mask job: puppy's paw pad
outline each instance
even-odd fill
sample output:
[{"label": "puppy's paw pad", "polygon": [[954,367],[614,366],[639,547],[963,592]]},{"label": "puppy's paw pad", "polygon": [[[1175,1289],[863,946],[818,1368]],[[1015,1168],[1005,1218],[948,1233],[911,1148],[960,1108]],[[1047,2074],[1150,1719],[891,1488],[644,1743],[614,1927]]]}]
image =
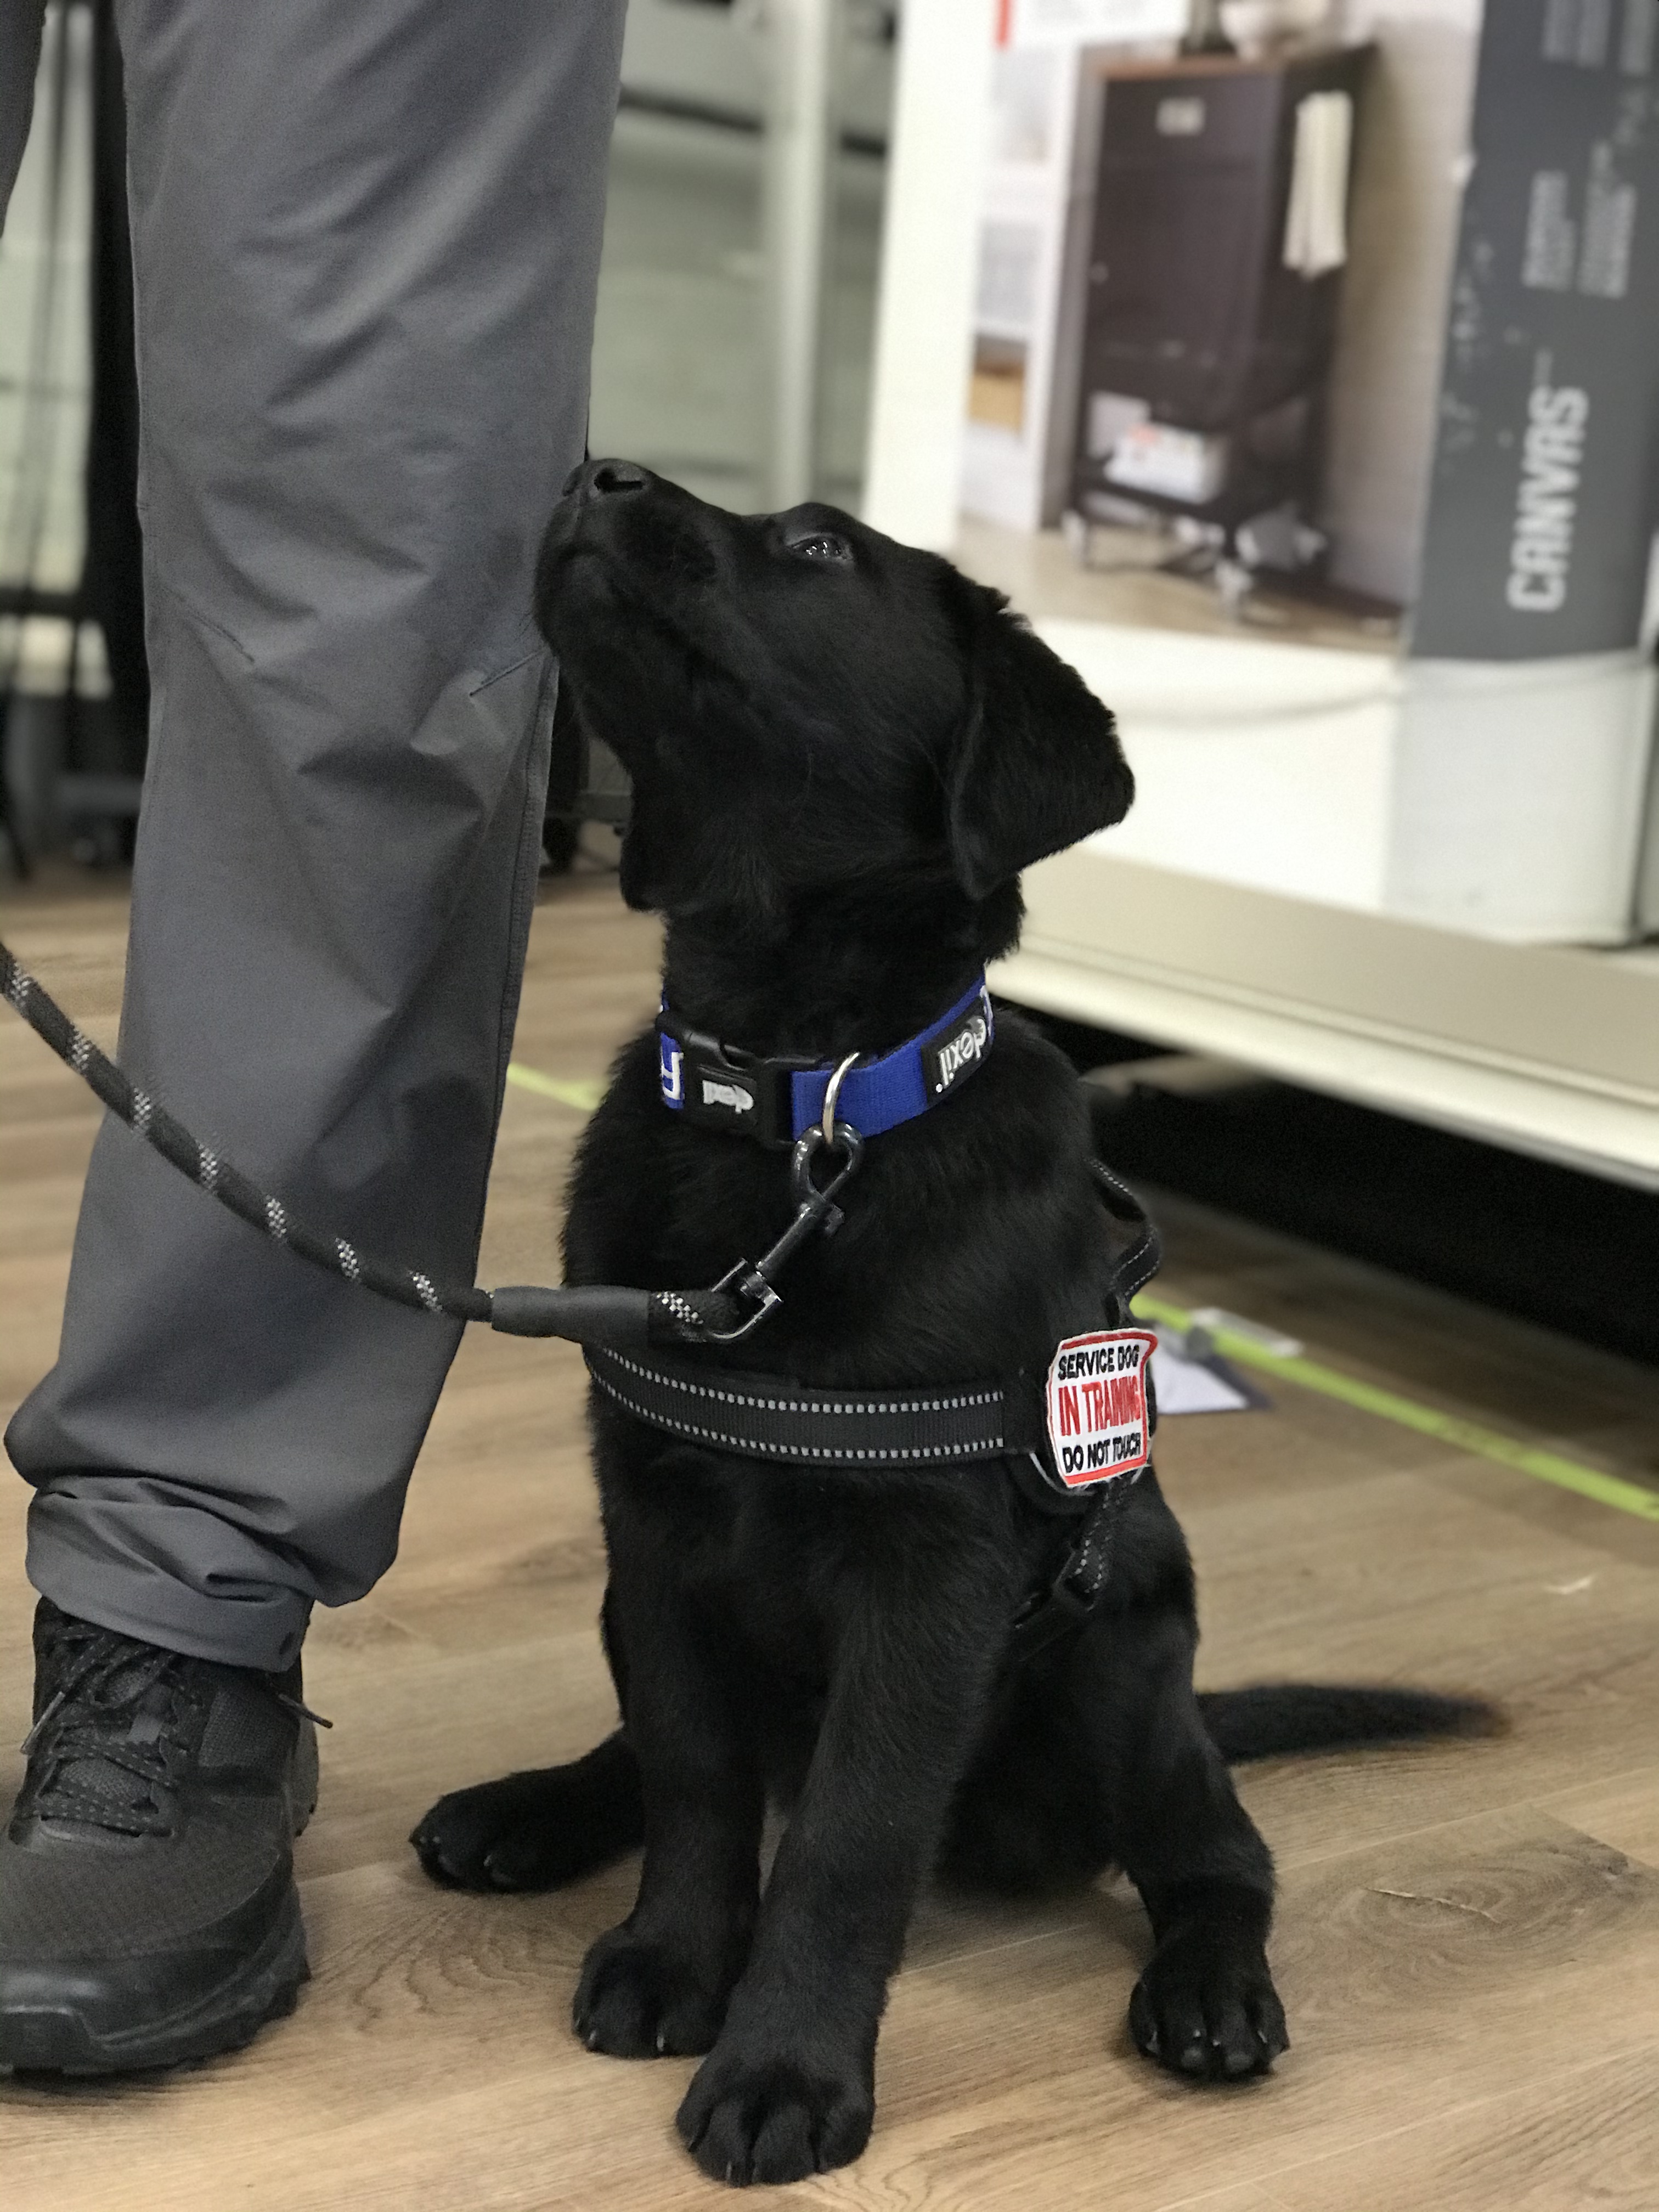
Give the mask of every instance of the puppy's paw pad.
[{"label": "puppy's paw pad", "polygon": [[1264,2074],[1290,2045],[1284,2013],[1264,1960],[1208,1958],[1183,1950],[1169,1958],[1156,1956],[1134,1989],[1129,2008],[1129,2030],[1139,2050],[1166,2067],[1193,2079],[1224,2081]]},{"label": "puppy's paw pad", "polygon": [[543,1887],[550,1877],[543,1872],[553,1856],[543,1820],[507,1781],[450,1793],[431,1808],[409,1838],[425,1873],[442,1885],[484,1891]]},{"label": "puppy's paw pad", "polygon": [[633,2057],[702,2054],[713,2048],[725,2014],[726,1991],[714,1987],[695,1968],[659,1945],[637,1941],[623,1929],[601,1938],[589,1952],[573,2004],[573,2029],[588,2049],[614,2056]]},{"label": "puppy's paw pad", "polygon": [[425,1873],[441,1885],[489,1893],[546,1890],[588,1870],[595,1860],[586,1808],[568,1802],[558,1785],[558,1769],[542,1774],[522,1774],[447,1794],[428,1811],[409,1838]]},{"label": "puppy's paw pad", "polygon": [[676,2118],[679,2133],[702,2169],[714,2179],[740,2185],[793,2182],[848,2163],[860,2155],[868,2142],[873,2118],[873,2098],[866,2083],[853,2074],[844,2076],[775,2059],[750,2063],[715,2051],[695,2077]]}]

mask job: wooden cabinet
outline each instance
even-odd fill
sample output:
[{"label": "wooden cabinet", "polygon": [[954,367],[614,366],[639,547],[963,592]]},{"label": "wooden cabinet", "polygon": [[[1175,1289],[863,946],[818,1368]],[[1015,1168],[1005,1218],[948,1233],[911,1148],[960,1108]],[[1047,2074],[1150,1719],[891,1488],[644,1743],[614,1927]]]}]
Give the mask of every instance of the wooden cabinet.
[{"label": "wooden cabinet", "polygon": [[[1156,64],[1101,63],[1091,96],[1101,103],[1098,167],[1089,254],[1073,497],[1085,515],[1124,500],[1231,524],[1288,500],[1307,508],[1316,495],[1323,410],[1343,270],[1297,247],[1291,192],[1324,194],[1326,223],[1341,232],[1351,166],[1352,126],[1370,50],[1364,47],[1309,52],[1257,61],[1207,56]],[[1347,106],[1322,149],[1310,147],[1305,111],[1323,94]],[[1333,121],[1329,101],[1316,123]]]}]

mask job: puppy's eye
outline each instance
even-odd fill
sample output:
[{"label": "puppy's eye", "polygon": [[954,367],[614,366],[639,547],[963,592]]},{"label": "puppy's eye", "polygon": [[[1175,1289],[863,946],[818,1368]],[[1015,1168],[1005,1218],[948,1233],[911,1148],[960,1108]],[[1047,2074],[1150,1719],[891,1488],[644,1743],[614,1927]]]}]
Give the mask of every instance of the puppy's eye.
[{"label": "puppy's eye", "polygon": [[830,533],[817,533],[793,542],[787,547],[791,555],[800,559],[840,565],[852,565],[854,557],[851,546],[844,538]]}]

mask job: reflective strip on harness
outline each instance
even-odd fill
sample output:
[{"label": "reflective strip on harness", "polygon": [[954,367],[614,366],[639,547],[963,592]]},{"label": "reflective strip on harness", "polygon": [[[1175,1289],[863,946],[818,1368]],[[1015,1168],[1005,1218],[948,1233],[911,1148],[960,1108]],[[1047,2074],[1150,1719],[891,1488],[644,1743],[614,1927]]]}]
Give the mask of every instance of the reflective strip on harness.
[{"label": "reflective strip on harness", "polygon": [[844,1471],[973,1463],[1024,1451],[1033,1443],[1031,1411],[1011,1407],[1009,1394],[997,1385],[981,1383],[895,1394],[815,1389],[773,1376],[744,1374],[653,1355],[645,1362],[592,1345],[585,1354],[596,1384],[621,1407],[652,1425],[693,1441],[753,1457],[830,1467]]}]

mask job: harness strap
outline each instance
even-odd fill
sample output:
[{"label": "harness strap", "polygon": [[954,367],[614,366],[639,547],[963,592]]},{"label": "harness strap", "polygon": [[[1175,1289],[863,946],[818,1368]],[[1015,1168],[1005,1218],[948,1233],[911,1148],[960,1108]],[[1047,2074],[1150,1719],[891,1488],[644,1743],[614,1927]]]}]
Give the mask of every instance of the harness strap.
[{"label": "harness strap", "polygon": [[1117,1322],[1127,1322],[1128,1306],[1133,1297],[1158,1273],[1162,1263],[1162,1243],[1158,1230],[1139,1198],[1096,1155],[1091,1163],[1103,1203],[1115,1219],[1137,1230],[1134,1241],[1114,1264],[1111,1289],[1118,1307]]},{"label": "harness strap", "polygon": [[748,1457],[877,1477],[906,1468],[965,1468],[1036,1449],[1042,1433],[1036,1386],[990,1382],[926,1387],[908,1392],[842,1391],[809,1388],[777,1375],[744,1373],[664,1357],[631,1358],[596,1345],[586,1347],[586,1364],[599,1389],[625,1411],[654,1427],[691,1441]]},{"label": "harness strap", "polygon": [[[1109,1584],[1115,1532],[1138,1479],[1138,1469],[1079,1491],[1068,1491],[1054,1470],[1044,1422],[1042,1383],[1030,1376],[890,1392],[822,1390],[775,1374],[747,1373],[662,1356],[632,1357],[590,1343],[584,1354],[595,1386],[618,1407],[656,1429],[692,1443],[777,1464],[833,1472],[837,1479],[883,1484],[908,1471],[971,1474],[989,1462],[1003,1462],[1033,1504],[1073,1516],[1058,1563],[1018,1609],[1011,1627],[1004,1665],[1018,1668],[1079,1629],[1102,1608]],[[1162,1253],[1157,1230],[1134,1193],[1097,1158],[1092,1164],[1099,1197],[1114,1218],[1135,1232],[1112,1269],[1108,1316],[1115,1326],[1128,1322],[1130,1299],[1156,1273]],[[1150,1371],[1146,1377],[1149,1427],[1157,1426]]]},{"label": "harness strap", "polygon": [[1020,1667],[1093,1617],[1103,1603],[1109,1581],[1115,1528],[1130,1498],[1138,1474],[1103,1485],[1087,1516],[1073,1532],[1054,1577],[1026,1599],[1012,1622],[1005,1663]]},{"label": "harness strap", "polygon": [[1040,1390],[1027,1380],[902,1393],[817,1390],[782,1377],[696,1365],[653,1354],[641,1360],[590,1345],[584,1355],[595,1386],[625,1413],[689,1443],[776,1464],[832,1472],[837,1480],[884,1487],[905,1473],[974,1474],[988,1462],[1006,1462],[1032,1496],[1031,1470],[1044,1489],[1034,1501],[1074,1515],[1057,1565],[1019,1608],[1011,1627],[1007,1663],[1022,1665],[1092,1618],[1104,1601],[1109,1582],[1114,1532],[1138,1477],[1138,1470],[1079,1492],[1064,1491],[1042,1445]]},{"label": "harness strap", "polygon": [[[1060,1496],[1042,1501],[1078,1514],[1094,1506],[1093,1489],[1070,1491],[1051,1468],[1043,1403],[1043,1378],[1022,1373],[1009,1378],[920,1385],[907,1390],[824,1389],[777,1373],[744,1372],[666,1354],[589,1341],[583,1352],[595,1385],[623,1411],[661,1431],[740,1455],[781,1463],[833,1468],[838,1474],[880,1474],[902,1468],[966,1467],[999,1459],[1034,1463],[1043,1486]],[[1130,1298],[1155,1273],[1160,1255],[1158,1236],[1139,1200],[1102,1162],[1091,1162],[1101,1201],[1114,1218],[1138,1232],[1112,1267],[1107,1304],[1111,1326],[1127,1324]],[[1114,1480],[1105,1490],[1122,1492],[1128,1485]]]}]

